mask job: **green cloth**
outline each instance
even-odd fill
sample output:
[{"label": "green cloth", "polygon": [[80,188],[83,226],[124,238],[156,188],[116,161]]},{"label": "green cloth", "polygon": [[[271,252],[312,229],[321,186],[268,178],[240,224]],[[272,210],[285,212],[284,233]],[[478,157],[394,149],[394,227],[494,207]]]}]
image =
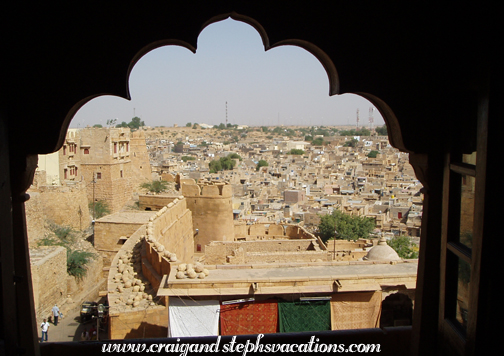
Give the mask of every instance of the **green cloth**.
[{"label": "green cloth", "polygon": [[295,302],[279,301],[278,305],[279,319],[279,326],[280,332],[293,332],[320,331],[331,330],[331,316],[330,301],[299,301]]}]

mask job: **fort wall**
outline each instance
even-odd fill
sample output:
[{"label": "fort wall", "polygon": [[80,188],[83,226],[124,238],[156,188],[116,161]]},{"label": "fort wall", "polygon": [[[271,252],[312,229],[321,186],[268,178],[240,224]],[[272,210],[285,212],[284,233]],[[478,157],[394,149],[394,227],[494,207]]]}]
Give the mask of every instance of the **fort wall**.
[{"label": "fort wall", "polygon": [[148,222],[150,217],[154,216],[155,213],[151,212],[122,212],[109,215],[97,220],[95,223],[94,244],[95,247],[100,253],[103,258],[103,262],[104,266],[109,266],[114,256],[122,247],[126,240],[142,226]]},{"label": "fort wall", "polygon": [[59,186],[41,186],[35,190],[29,190],[30,198],[25,204],[28,240],[31,247],[35,246],[37,241],[42,238],[49,232],[45,227],[50,220],[61,226],[69,226],[78,230],[85,230],[91,225],[91,217],[89,211],[85,185],[80,183],[75,184]]},{"label": "fort wall", "polygon": [[161,209],[178,198],[178,196],[158,195],[154,195],[144,194],[139,196],[139,209],[144,211],[147,210],[156,211]]},{"label": "fort wall", "polygon": [[136,230],[124,243],[112,260],[107,284],[110,320],[109,337],[115,339],[166,337],[168,320],[168,297],[156,297],[157,290],[161,282],[162,276],[170,274],[172,262],[183,261],[192,262],[194,253],[193,231],[191,221],[191,213],[187,208],[185,199],[181,196],[156,213],[150,216],[149,221]]},{"label": "fort wall", "polygon": [[143,225],[132,234],[112,260],[107,283],[109,310],[109,339],[116,339],[162,337],[167,336],[167,327],[168,313],[166,297],[156,298],[156,289],[151,282],[151,278],[161,278],[154,273],[144,275],[141,271],[146,270],[154,271],[147,258],[145,250],[144,238],[146,233],[146,225]]},{"label": "fort wall", "polygon": [[181,183],[181,189],[182,193],[186,199],[188,209],[192,211],[193,226],[195,235],[194,239],[195,247],[195,251],[200,251],[204,252],[204,248],[212,241],[234,241],[235,235],[233,220],[232,197],[232,189],[231,185],[221,184],[201,185]]},{"label": "fort wall", "polygon": [[67,251],[64,247],[58,246],[49,246],[36,249],[31,249],[30,254],[32,281],[33,293],[35,308],[37,319],[47,318],[50,314],[51,308],[56,304],[61,305],[67,296]]}]

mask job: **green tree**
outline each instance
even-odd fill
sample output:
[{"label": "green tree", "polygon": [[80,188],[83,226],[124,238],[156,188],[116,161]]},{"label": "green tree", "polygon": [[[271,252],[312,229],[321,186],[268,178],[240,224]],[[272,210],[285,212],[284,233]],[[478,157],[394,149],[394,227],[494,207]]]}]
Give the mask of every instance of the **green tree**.
[{"label": "green tree", "polygon": [[124,120],[121,124],[116,125],[117,128],[121,128],[122,127],[126,128],[127,127],[131,129],[133,131],[137,130],[141,127],[145,126],[145,123],[140,118],[135,116],[135,117],[131,118],[133,119],[128,123],[127,124]]},{"label": "green tree", "polygon": [[353,138],[351,140],[347,141],[343,144],[343,147],[356,147],[358,142],[360,142],[357,139]]},{"label": "green tree", "polygon": [[[99,219],[104,216],[110,214],[111,212],[110,208],[108,204],[105,200],[100,200],[98,201],[89,203],[89,207],[90,213],[95,219]],[[93,210],[94,208],[94,212],[93,214]]]},{"label": "green tree", "polygon": [[232,170],[236,164],[235,160],[233,159],[237,158],[241,159],[241,157],[235,153],[234,153],[224,157],[222,157],[218,160],[212,160],[209,164],[209,169],[210,173],[217,173],[218,171],[225,170]]},{"label": "green tree", "polygon": [[256,166],[256,171],[258,171],[262,168],[261,167],[269,166],[268,162],[264,160],[259,160],[259,161]]},{"label": "green tree", "polygon": [[320,146],[324,145],[324,141],[322,137],[318,137],[318,138],[312,140],[311,144],[315,146]]},{"label": "green tree", "polygon": [[209,164],[209,172],[212,173],[216,173],[222,170],[222,165],[220,161],[221,160],[212,160]]},{"label": "green tree", "polygon": [[144,120],[143,122],[139,117],[133,117],[128,126],[131,130],[137,130],[141,127],[145,126]]},{"label": "green tree", "polygon": [[326,242],[330,239],[337,239],[356,240],[360,238],[368,238],[370,234],[375,227],[375,223],[374,219],[364,217],[348,215],[338,210],[334,210],[331,214],[321,216],[321,222],[319,225],[319,231],[321,239]]},{"label": "green tree", "polygon": [[302,155],[306,152],[304,150],[300,149],[291,149],[288,153],[288,154],[293,155]]},{"label": "green tree", "polygon": [[378,151],[374,150],[372,150],[367,156],[367,157],[372,158],[376,158],[378,153],[379,153]]},{"label": "green tree", "polygon": [[228,157],[232,159],[239,159],[239,161],[242,161],[242,157],[236,153],[232,153],[227,156]]},{"label": "green tree", "polygon": [[190,123],[189,121],[188,124],[187,122],[185,126],[187,127],[191,127],[192,125],[191,121]]},{"label": "green tree", "polygon": [[168,188],[168,182],[163,180],[154,180],[151,182],[146,182],[141,184],[140,187],[146,189],[150,192],[156,193],[160,193],[164,191]]},{"label": "green tree", "polygon": [[189,161],[190,160],[196,160],[196,158],[192,156],[182,156],[181,159],[185,162]]},{"label": "green tree", "polygon": [[97,124],[93,125],[93,128],[100,128],[104,127],[100,124]]},{"label": "green tree", "polygon": [[401,258],[408,259],[416,259],[419,257],[418,246],[412,243],[411,238],[407,236],[395,236],[386,243],[394,249]]},{"label": "green tree", "polygon": [[387,128],[386,125],[384,125],[380,127],[376,127],[375,131],[380,135],[383,136],[388,136]]}]

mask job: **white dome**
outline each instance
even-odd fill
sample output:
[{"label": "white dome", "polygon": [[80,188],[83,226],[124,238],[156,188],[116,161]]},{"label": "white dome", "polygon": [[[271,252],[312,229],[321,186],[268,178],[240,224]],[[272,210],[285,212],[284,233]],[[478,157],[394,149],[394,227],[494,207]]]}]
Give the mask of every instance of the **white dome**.
[{"label": "white dome", "polygon": [[396,261],[401,260],[396,251],[392,247],[388,246],[386,242],[385,237],[382,237],[379,241],[377,245],[371,248],[368,253],[364,258],[365,260],[376,261]]}]

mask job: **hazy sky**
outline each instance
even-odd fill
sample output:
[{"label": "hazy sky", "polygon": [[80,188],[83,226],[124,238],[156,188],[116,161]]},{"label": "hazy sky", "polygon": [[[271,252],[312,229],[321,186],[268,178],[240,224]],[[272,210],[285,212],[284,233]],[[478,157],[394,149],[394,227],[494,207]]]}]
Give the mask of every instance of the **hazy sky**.
[{"label": "hazy sky", "polygon": [[[372,105],[365,99],[355,95],[347,94],[330,97],[328,77],[320,62],[308,52],[296,46],[282,46],[265,52],[259,35],[255,29],[244,23],[229,19],[208,26],[200,33],[196,54],[180,46],[167,46],[153,50],[140,59],[133,69],[129,78],[131,101],[111,96],[102,96],[91,101],[82,107],[72,120],[71,127],[83,127],[96,124],[105,126],[107,119],[117,119],[118,123],[124,121],[129,122],[134,115],[138,116],[149,126],[184,126],[187,122],[212,124],[226,123],[226,101],[228,123],[253,126],[262,125],[356,125],[356,109],[359,108],[360,124],[368,126],[369,109]],[[383,117],[376,109],[374,115],[374,126],[384,125]]]}]

